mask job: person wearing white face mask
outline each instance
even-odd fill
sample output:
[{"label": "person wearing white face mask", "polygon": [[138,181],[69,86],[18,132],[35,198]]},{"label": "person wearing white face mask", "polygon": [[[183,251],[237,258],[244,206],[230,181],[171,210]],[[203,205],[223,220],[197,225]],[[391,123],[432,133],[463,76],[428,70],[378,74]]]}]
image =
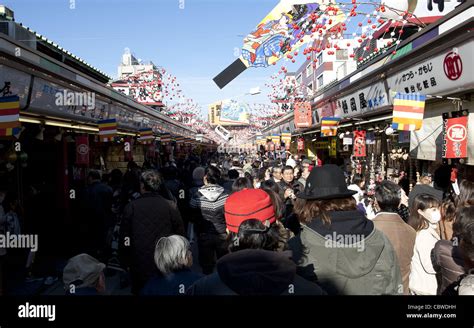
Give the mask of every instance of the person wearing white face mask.
[{"label": "person wearing white face mask", "polygon": [[437,295],[437,285],[436,272],[432,264],[431,253],[436,243],[440,238],[436,229],[441,218],[440,207],[440,202],[435,198],[426,194],[421,194],[416,196],[410,209],[410,217],[408,222],[417,232],[411,266],[411,271],[409,279],[409,288],[411,293],[417,295]]}]

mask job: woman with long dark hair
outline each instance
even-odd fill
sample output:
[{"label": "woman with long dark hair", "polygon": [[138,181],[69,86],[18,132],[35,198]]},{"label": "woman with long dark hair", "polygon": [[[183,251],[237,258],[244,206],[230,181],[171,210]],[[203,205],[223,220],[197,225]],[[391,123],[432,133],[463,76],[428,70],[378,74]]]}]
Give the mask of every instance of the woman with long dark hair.
[{"label": "woman with long dark hair", "polygon": [[358,295],[403,294],[403,288],[400,270],[395,251],[386,236],[375,228],[373,222],[369,220],[357,209],[355,199],[351,196],[357,192],[347,189],[343,171],[335,165],[323,165],[312,170],[308,178],[305,190],[297,195],[299,199],[295,207],[295,211],[302,225],[302,230],[299,238],[301,248],[297,242],[291,243],[294,253],[294,257],[303,271],[307,273],[309,279],[316,277],[321,285],[329,294],[350,295]]}]

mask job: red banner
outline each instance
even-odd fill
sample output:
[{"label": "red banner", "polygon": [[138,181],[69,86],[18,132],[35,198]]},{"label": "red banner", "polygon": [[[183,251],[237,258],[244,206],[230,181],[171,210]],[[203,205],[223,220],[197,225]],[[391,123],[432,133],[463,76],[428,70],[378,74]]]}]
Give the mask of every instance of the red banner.
[{"label": "red banner", "polygon": [[366,157],[366,131],[365,131],[358,130],[354,131],[353,155],[356,157]]},{"label": "red banner", "polygon": [[297,150],[300,151],[304,151],[304,139],[302,138],[298,138],[297,145]]},{"label": "red banner", "polygon": [[468,116],[462,116],[462,117],[446,119],[444,127],[444,138],[443,157],[448,159],[453,158],[467,158],[467,132]]},{"label": "red banner", "polygon": [[311,106],[310,102],[296,102],[294,105],[294,123],[296,128],[304,128],[311,127],[312,123],[312,113]]},{"label": "red banner", "polygon": [[89,156],[90,152],[89,141],[88,135],[82,135],[80,136],[76,136],[75,141],[76,139],[76,164],[79,165],[84,165],[88,166],[89,164]]}]

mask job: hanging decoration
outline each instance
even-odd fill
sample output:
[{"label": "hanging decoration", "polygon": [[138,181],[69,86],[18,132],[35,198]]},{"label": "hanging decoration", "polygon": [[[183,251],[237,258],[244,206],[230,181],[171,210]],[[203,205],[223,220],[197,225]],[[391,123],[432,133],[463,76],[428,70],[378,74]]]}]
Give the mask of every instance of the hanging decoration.
[{"label": "hanging decoration", "polygon": [[85,135],[79,135],[75,137],[76,147],[76,164],[79,165],[83,165],[88,166],[90,162],[89,154],[90,156],[89,138],[87,134]]},{"label": "hanging decoration", "polygon": [[366,131],[361,130],[357,130],[353,132],[354,137],[354,141],[353,154],[356,157],[366,157]]},{"label": "hanging decoration", "polygon": [[20,108],[19,97],[16,95],[10,95],[8,96],[0,97],[0,136],[12,136],[18,134],[21,130],[21,124],[19,119],[20,115]]},{"label": "hanging decoration", "polygon": [[445,119],[444,122],[444,127],[443,131],[444,137],[442,157],[447,159],[462,158],[467,158],[468,124],[468,116],[461,116],[461,117]]},{"label": "hanging decoration", "polygon": [[334,117],[323,117],[321,120],[321,137],[336,136],[339,123],[341,119],[342,118]]},{"label": "hanging decoration", "polygon": [[396,130],[409,131],[416,131],[421,129],[424,115],[424,111],[426,96],[417,93],[413,94],[409,94],[397,93],[394,98],[393,105],[393,111],[392,128]]},{"label": "hanging decoration", "polygon": [[113,140],[113,139],[117,134],[117,124],[116,119],[108,119],[106,120],[102,120],[98,121],[100,142],[108,142]]},{"label": "hanging decoration", "polygon": [[153,130],[150,128],[143,128],[145,129],[140,129],[139,136],[139,141],[144,144],[150,144],[154,139]]}]

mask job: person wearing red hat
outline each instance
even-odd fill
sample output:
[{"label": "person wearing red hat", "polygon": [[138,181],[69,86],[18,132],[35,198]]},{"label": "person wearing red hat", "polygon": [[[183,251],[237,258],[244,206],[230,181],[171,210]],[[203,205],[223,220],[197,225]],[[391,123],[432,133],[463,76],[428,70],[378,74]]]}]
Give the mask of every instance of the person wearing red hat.
[{"label": "person wearing red hat", "polygon": [[187,292],[191,295],[323,295],[326,294],[318,285],[302,278],[296,273],[297,267],[291,257],[291,252],[287,251],[287,242],[290,234],[277,219],[274,206],[268,193],[260,189],[244,189],[229,196],[224,207],[230,253],[219,259],[217,263],[217,271],[197,281]]}]

